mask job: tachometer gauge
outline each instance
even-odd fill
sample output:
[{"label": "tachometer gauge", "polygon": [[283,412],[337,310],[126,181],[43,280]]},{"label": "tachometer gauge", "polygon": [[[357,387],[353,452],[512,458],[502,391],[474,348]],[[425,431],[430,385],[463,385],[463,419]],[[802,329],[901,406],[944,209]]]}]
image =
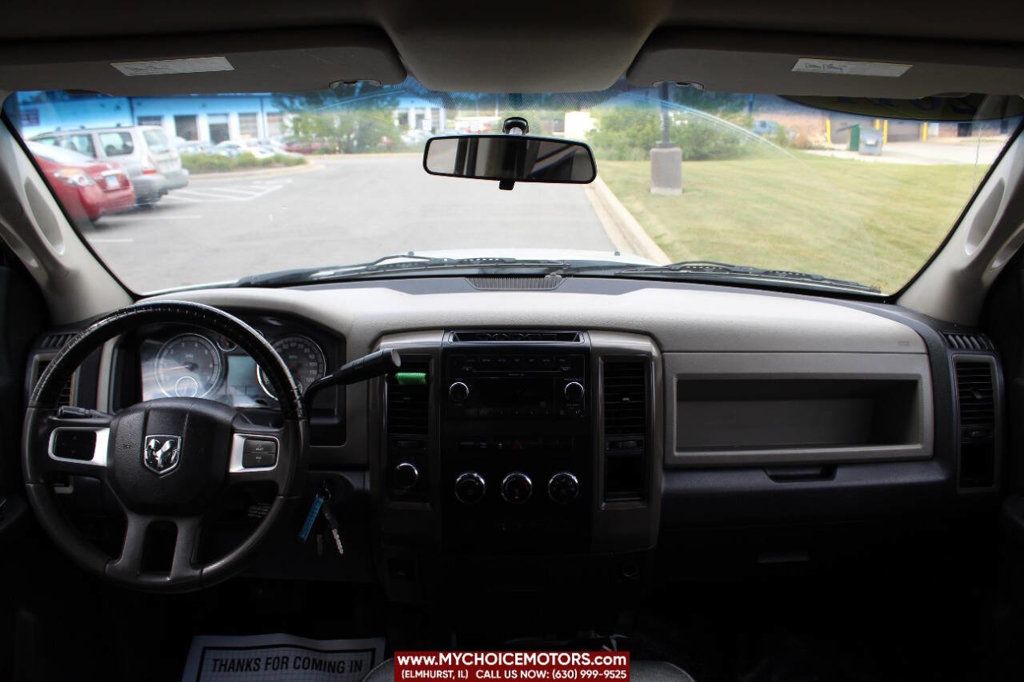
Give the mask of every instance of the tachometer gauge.
[{"label": "tachometer gauge", "polygon": [[[315,342],[304,336],[293,335],[279,339],[271,345],[281,357],[302,393],[316,380],[325,375],[326,371],[326,360],[323,352]],[[268,395],[276,399],[271,382],[261,366],[258,370],[257,376],[260,384]]]},{"label": "tachometer gauge", "polygon": [[205,397],[220,383],[223,372],[223,363],[221,354],[212,341],[198,334],[187,333],[176,336],[164,343],[157,354],[156,363],[156,377],[161,390],[169,397]]}]

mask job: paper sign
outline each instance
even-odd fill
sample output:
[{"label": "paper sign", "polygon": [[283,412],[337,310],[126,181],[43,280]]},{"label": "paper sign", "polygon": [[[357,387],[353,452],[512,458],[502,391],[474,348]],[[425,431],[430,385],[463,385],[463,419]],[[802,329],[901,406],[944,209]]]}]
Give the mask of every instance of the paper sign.
[{"label": "paper sign", "polygon": [[300,682],[360,682],[383,658],[384,638],[358,639],[317,640],[282,634],[249,636],[198,636],[193,639],[182,678],[183,682]]},{"label": "paper sign", "polygon": [[879,77],[895,78],[901,76],[909,70],[912,65],[906,64],[876,62],[831,60],[827,59],[800,58],[792,68],[793,72],[817,73],[835,75]]},{"label": "paper sign", "polygon": [[235,69],[226,58],[218,56],[214,57],[189,58],[147,61],[114,62],[110,64],[126,76],[150,76],[180,74],[223,71],[231,71]]}]

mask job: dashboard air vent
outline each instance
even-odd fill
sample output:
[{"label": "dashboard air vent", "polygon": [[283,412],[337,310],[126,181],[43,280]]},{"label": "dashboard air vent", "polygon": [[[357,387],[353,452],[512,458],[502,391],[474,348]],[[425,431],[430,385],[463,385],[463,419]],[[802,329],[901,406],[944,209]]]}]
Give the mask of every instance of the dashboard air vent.
[{"label": "dashboard air vent", "polygon": [[[427,436],[429,427],[429,373],[426,383],[399,383],[394,376],[387,377],[387,403],[386,408],[387,432],[389,436]],[[428,373],[429,365],[427,361],[410,361],[403,357],[402,373]]]},{"label": "dashboard air vent", "polygon": [[462,331],[454,332],[452,338],[456,342],[579,342],[583,338],[579,332],[567,331],[527,331],[500,330],[496,331]]},{"label": "dashboard air vent", "polygon": [[76,334],[72,332],[65,333],[54,333],[44,336],[40,345],[40,349],[45,350],[57,350],[63,348]]},{"label": "dashboard air vent", "polygon": [[645,363],[639,360],[621,361],[606,361],[604,370],[605,435],[633,435],[642,434],[644,430],[646,411],[645,407],[646,387]]},{"label": "dashboard air vent", "polygon": [[[67,406],[72,404],[72,386],[73,380],[69,379],[61,389],[58,399],[58,406]],[[32,380],[33,389],[50,363],[50,359],[38,359],[35,363]]]},{"label": "dashboard air vent", "polygon": [[988,337],[979,333],[968,333],[964,334],[946,332],[944,336],[949,347],[955,350],[963,350],[990,351],[994,350],[994,345]]},{"label": "dashboard air vent", "polygon": [[467,278],[470,284],[478,290],[499,291],[534,291],[553,290],[559,287],[563,281],[562,276],[480,276]]},{"label": "dashboard air vent", "polygon": [[648,436],[647,429],[647,361],[642,358],[610,358],[604,360],[602,379],[603,401],[604,463],[604,501],[635,501],[644,499],[645,472]]},{"label": "dashboard air vent", "polygon": [[[408,501],[426,501],[430,490],[427,486],[430,448],[430,358],[423,356],[403,356],[401,371],[386,378],[386,429],[387,451],[385,466],[386,483],[390,496]],[[407,477],[410,471],[415,474],[411,479]]]},{"label": "dashboard air vent", "polygon": [[957,359],[955,363],[957,398],[959,417],[959,445],[960,449],[959,482],[962,488],[991,487],[994,483],[996,452],[996,404],[994,374],[994,364],[986,360]]}]

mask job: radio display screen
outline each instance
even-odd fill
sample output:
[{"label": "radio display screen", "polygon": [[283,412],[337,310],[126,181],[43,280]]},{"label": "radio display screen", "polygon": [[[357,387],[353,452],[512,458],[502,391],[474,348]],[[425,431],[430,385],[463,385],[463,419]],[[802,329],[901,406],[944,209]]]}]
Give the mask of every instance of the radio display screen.
[{"label": "radio display screen", "polygon": [[553,396],[554,383],[549,375],[536,377],[490,378],[476,382],[474,389],[476,404],[491,407],[541,407],[546,408],[553,405]]}]

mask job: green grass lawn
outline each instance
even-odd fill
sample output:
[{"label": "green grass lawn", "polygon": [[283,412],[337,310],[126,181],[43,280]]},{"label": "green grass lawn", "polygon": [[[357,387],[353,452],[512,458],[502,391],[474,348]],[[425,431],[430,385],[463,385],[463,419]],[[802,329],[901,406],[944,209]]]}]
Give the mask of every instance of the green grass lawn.
[{"label": "green grass lawn", "polygon": [[598,161],[600,176],[672,260],[707,259],[754,266],[797,270],[857,281],[890,292],[899,289],[926,261],[950,229],[988,167],[966,165],[906,165],[834,159],[801,154],[792,159],[761,159],[684,162],[682,196],[661,196],[649,194],[649,162]]}]

